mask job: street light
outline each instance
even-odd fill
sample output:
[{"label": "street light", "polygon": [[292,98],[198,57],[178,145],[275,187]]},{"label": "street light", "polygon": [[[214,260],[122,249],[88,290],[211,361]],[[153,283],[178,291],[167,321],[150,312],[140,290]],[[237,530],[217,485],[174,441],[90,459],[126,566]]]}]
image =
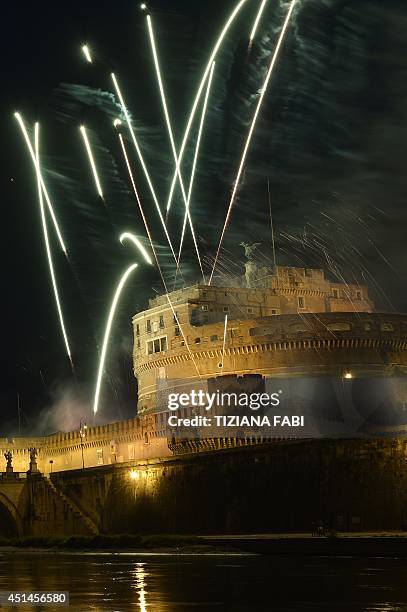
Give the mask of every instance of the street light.
[{"label": "street light", "polygon": [[82,462],[82,466],[83,470],[85,468],[84,457],[84,441],[86,437],[87,430],[87,426],[85,421],[81,420],[80,423],[80,428],[81,446]]}]

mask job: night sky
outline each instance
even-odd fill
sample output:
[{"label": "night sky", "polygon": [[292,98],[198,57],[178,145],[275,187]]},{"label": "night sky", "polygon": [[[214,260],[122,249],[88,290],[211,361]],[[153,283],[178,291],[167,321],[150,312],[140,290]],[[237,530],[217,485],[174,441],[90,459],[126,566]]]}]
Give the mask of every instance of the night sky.
[{"label": "night sky", "polygon": [[[47,0],[41,3],[9,3],[2,15],[1,159],[3,334],[0,436],[18,432],[17,399],[20,395],[21,429],[26,433],[77,427],[80,418],[90,416],[98,350],[114,287],[126,266],[136,260],[141,264],[125,291],[115,325],[103,389],[100,420],[114,420],[135,415],[137,391],[131,364],[131,316],[162,288],[157,271],[147,268],[131,248],[119,245],[119,233],[129,229],[144,240],[145,233],[130,186],[112,121],[120,112],[109,73],[117,74],[163,210],[174,170],[153,66],[144,17],[137,2],[70,2],[63,5]],[[267,191],[267,179],[270,187],[279,264],[323,267],[330,278],[368,284],[380,310],[407,312],[406,272],[407,116],[407,7],[404,1],[388,0],[300,0],[264,102],[220,258],[218,274],[242,274],[244,257],[239,241],[262,241],[260,260],[271,260]],[[191,209],[206,272],[210,271],[250,122],[288,5],[287,0],[269,0],[253,46],[248,48],[248,37],[259,2],[249,0],[230,32],[217,62]],[[176,142],[180,142],[193,96],[217,35],[235,2],[154,1],[150,3]],[[29,126],[40,120],[43,172],[68,248],[70,264],[60,252],[49,223],[55,263],[77,374],[74,382],[64,350],[45,255],[33,166],[12,113],[19,109]],[[126,131],[122,129],[165,275],[173,278],[174,266],[147,187]],[[78,127],[83,122],[87,125],[106,198],[106,207],[97,196]],[[192,240],[188,237],[182,262],[186,285],[200,280]],[[169,232],[178,245],[184,205],[177,190],[169,222]],[[183,169],[188,177],[197,133],[194,129]],[[87,65],[79,48],[87,41],[95,60]]]}]

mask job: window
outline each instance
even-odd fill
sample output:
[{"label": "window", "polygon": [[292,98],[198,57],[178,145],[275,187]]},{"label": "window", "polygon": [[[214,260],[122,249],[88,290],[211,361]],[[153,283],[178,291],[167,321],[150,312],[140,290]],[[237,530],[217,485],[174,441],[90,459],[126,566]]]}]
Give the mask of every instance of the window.
[{"label": "window", "polygon": [[159,322],[159,326],[162,330],[164,327],[164,316],[162,315],[160,315]]},{"label": "window", "polygon": [[104,461],[103,456],[103,449],[97,449],[96,454],[97,452],[97,465],[103,465]]},{"label": "window", "polygon": [[211,342],[219,341],[218,340],[218,335],[212,335],[210,338]]},{"label": "window", "polygon": [[357,290],[356,293],[356,298],[357,300],[361,300],[362,298],[362,292],[359,290]]},{"label": "window", "polygon": [[197,338],[195,338],[195,344],[199,344],[201,342],[201,338],[199,337]]},{"label": "window", "polygon": [[248,307],[247,309],[247,313],[249,314],[253,314],[254,313],[254,309],[252,307]]},{"label": "window", "polygon": [[305,308],[305,300],[303,296],[299,296],[298,299],[298,307],[301,309]]},{"label": "window", "polygon": [[173,316],[173,320],[174,324],[178,325],[176,324],[178,324],[179,316],[177,312],[175,312],[175,314]]},{"label": "window", "polygon": [[339,299],[339,293],[338,289],[333,289],[332,294],[333,292],[333,296],[335,299]]},{"label": "window", "polygon": [[204,312],[208,311],[208,307],[209,309],[208,305],[205,304],[201,306],[202,311],[206,311]]},{"label": "window", "polygon": [[152,321],[148,320],[146,322],[146,329],[147,333],[151,333],[151,322]]},{"label": "window", "polygon": [[141,343],[140,344],[140,339],[138,339],[137,342],[137,348],[140,349]]},{"label": "window", "polygon": [[180,336],[180,328],[177,326],[175,326],[175,336]]},{"label": "window", "polygon": [[226,313],[230,312],[229,311],[229,306],[224,306],[223,308],[223,312]]},{"label": "window", "polygon": [[273,309],[271,311],[272,316],[273,315],[277,315],[277,310]]},{"label": "window", "polygon": [[150,355],[156,353],[163,352],[167,350],[167,337],[165,336],[166,337],[157,338],[153,340],[147,342],[147,354]]},{"label": "window", "polygon": [[337,332],[344,331],[351,331],[351,327],[350,323],[344,322],[336,322],[338,323],[334,323],[327,325],[327,329],[330,331],[339,331]]},{"label": "window", "polygon": [[136,324],[136,336],[139,336],[140,335],[140,331],[139,324]]},{"label": "window", "polygon": [[381,326],[381,331],[384,332],[392,332],[394,331],[394,327],[393,324],[389,323],[382,323]]}]

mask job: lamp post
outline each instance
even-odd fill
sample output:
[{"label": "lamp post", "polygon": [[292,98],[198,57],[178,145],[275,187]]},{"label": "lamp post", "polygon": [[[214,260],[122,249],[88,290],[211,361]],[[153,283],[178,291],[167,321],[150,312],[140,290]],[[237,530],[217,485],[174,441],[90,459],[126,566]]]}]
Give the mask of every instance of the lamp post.
[{"label": "lamp post", "polygon": [[86,437],[87,430],[87,426],[85,421],[81,420],[80,423],[80,428],[81,446],[82,462],[82,466],[83,470],[85,468],[84,457],[84,441]]}]

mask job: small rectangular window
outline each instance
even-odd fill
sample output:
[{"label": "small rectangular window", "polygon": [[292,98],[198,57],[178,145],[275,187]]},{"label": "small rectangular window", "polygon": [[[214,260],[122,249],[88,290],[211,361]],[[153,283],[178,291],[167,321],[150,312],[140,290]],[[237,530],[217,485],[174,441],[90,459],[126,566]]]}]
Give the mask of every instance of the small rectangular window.
[{"label": "small rectangular window", "polygon": [[160,339],[156,339],[153,341],[154,345],[154,353],[156,353],[160,352]]},{"label": "small rectangular window", "polygon": [[332,294],[333,292],[333,297],[336,299],[340,298],[339,297],[339,293],[338,289],[333,289]]},{"label": "small rectangular window", "polygon": [[138,339],[137,342],[137,348],[140,349],[141,343],[140,344],[140,339]]},{"label": "small rectangular window", "polygon": [[360,290],[356,291],[356,298],[357,300],[361,300],[362,298],[362,294]]},{"label": "small rectangular window", "polygon": [[140,335],[140,331],[139,324],[136,324],[136,335],[138,336]]},{"label": "small rectangular window", "polygon": [[207,312],[209,308],[208,305],[205,304],[201,306],[202,311],[206,312],[206,310]]},{"label": "small rectangular window", "polygon": [[147,344],[147,354],[149,355],[153,354],[154,350],[153,341],[148,341]]},{"label": "small rectangular window", "polygon": [[195,338],[195,344],[199,344],[201,342],[201,338],[197,337],[199,338]]},{"label": "small rectangular window", "polygon": [[164,316],[162,315],[160,315],[159,322],[159,326],[162,330],[164,327]]},{"label": "small rectangular window", "polygon": [[230,312],[229,311],[229,306],[224,306],[223,308],[223,312],[226,313]]},{"label": "small rectangular window", "polygon": [[248,307],[247,309],[247,313],[249,314],[253,314],[254,313],[254,309],[252,307]]},{"label": "small rectangular window", "polygon": [[175,330],[175,336],[180,336],[180,328],[177,326],[176,325],[174,332]]},{"label": "small rectangular window", "polygon": [[301,309],[305,308],[305,300],[303,296],[299,296],[298,299],[298,307]]},{"label": "small rectangular window", "polygon": [[384,332],[392,332],[394,331],[394,327],[393,324],[389,323],[382,323],[381,326],[381,331]]},{"label": "small rectangular window", "polygon": [[148,319],[146,322],[146,329],[147,333],[151,333],[151,321]]},{"label": "small rectangular window", "polygon": [[273,309],[271,311],[272,316],[273,315],[277,315],[277,310]]},{"label": "small rectangular window", "polygon": [[210,338],[211,341],[213,342],[218,341],[218,335],[212,335]]},{"label": "small rectangular window", "polygon": [[97,449],[96,454],[97,452],[97,465],[103,465],[104,461],[103,456],[103,449]]},{"label": "small rectangular window", "polygon": [[168,338],[164,337],[160,339],[160,348],[161,352],[166,351],[167,349],[167,339]]}]

